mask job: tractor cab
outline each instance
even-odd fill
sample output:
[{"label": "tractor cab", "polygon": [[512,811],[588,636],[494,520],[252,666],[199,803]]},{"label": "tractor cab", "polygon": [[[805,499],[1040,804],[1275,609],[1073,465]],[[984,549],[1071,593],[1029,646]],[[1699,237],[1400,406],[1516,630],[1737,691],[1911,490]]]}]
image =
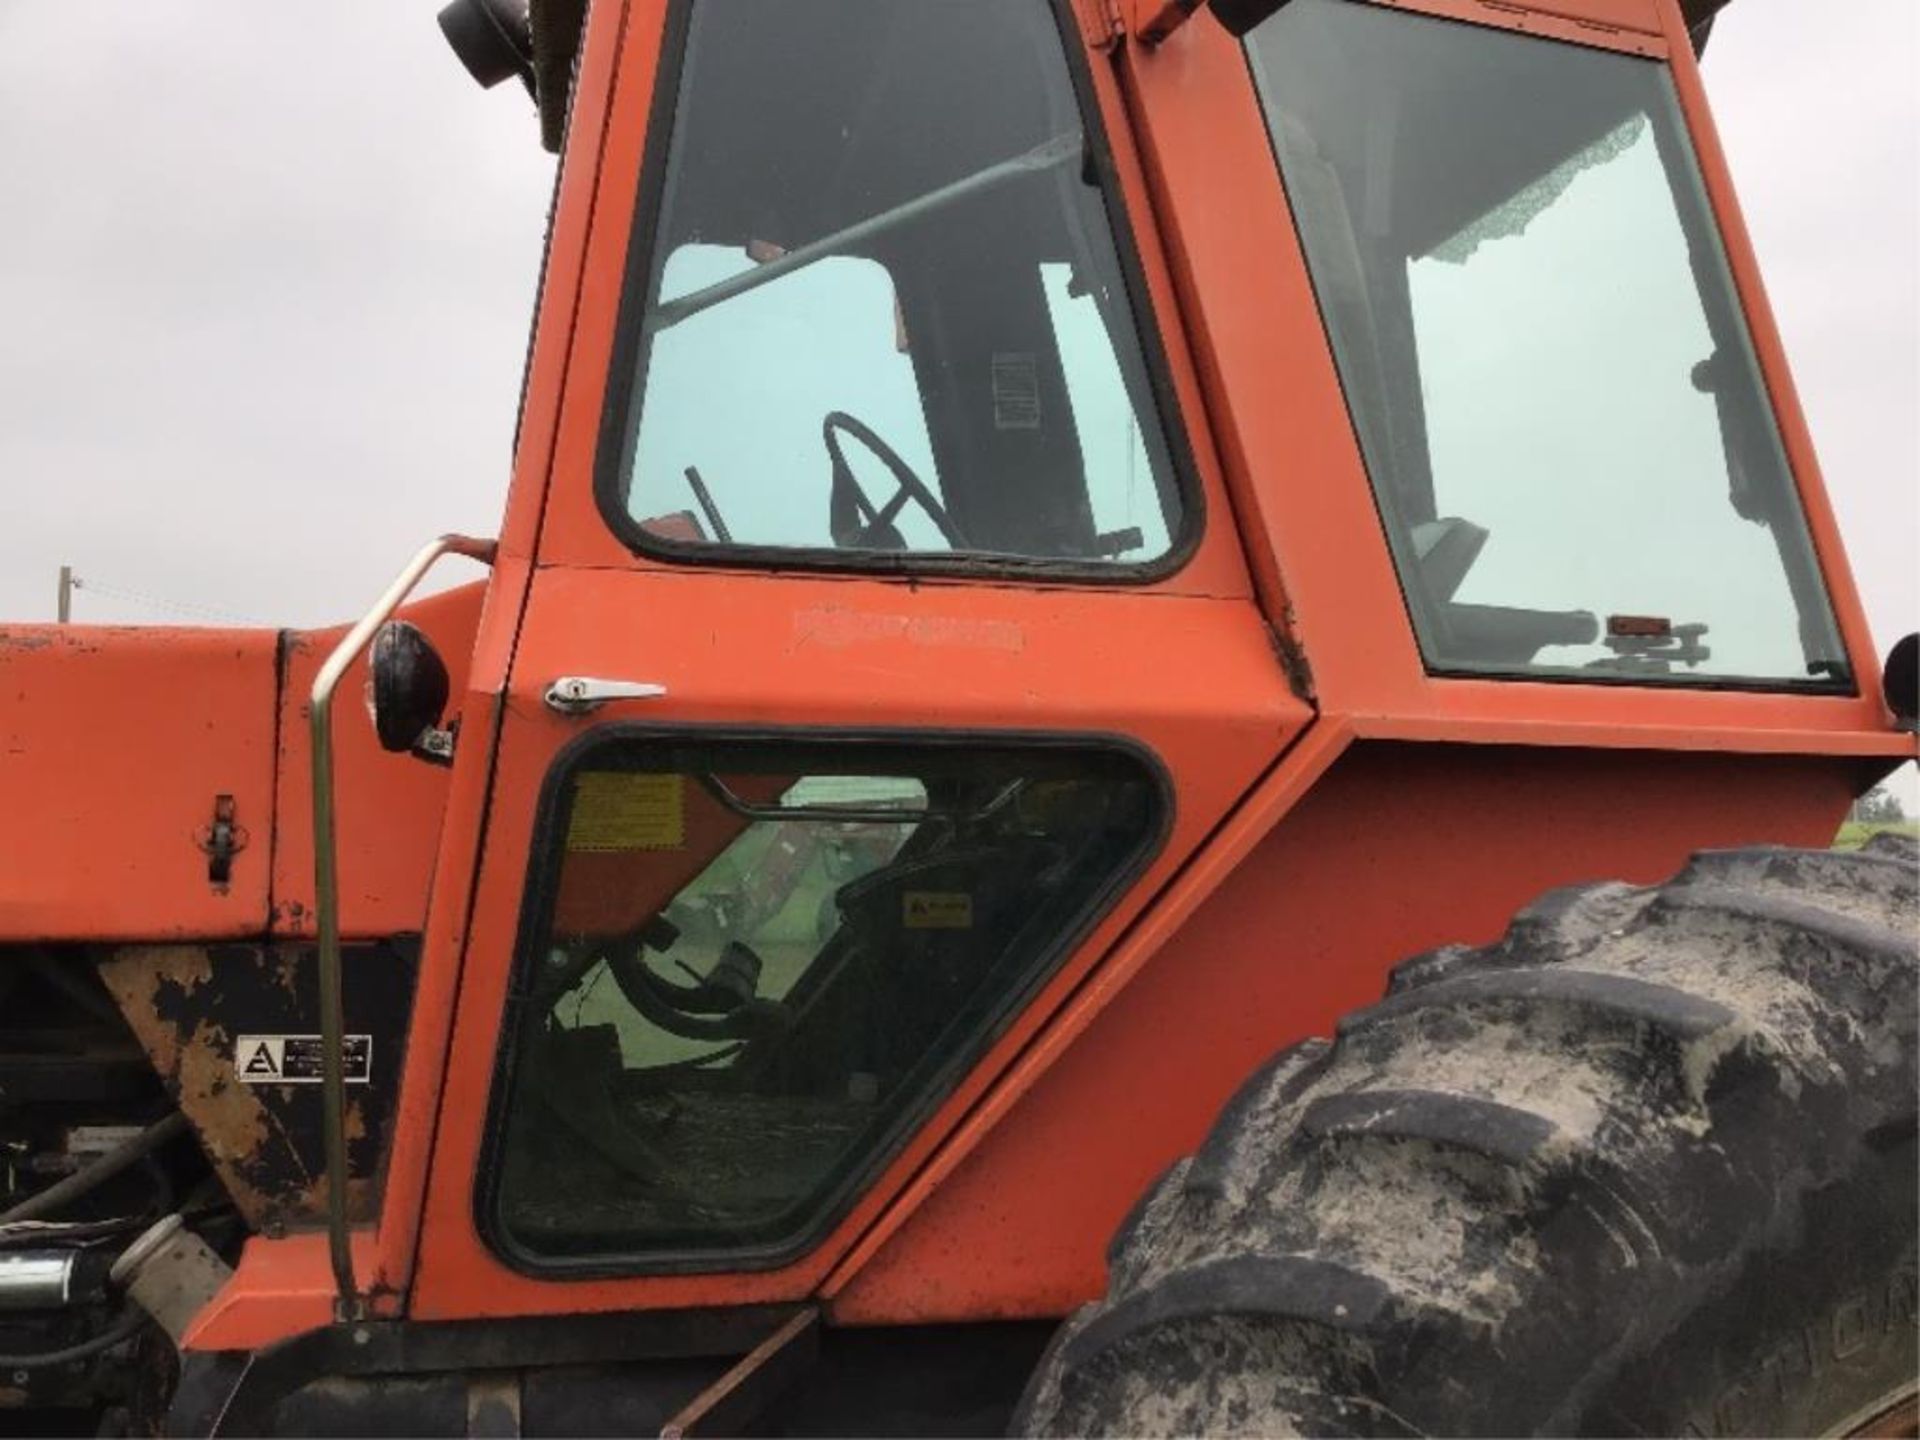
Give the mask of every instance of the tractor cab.
[{"label": "tractor cab", "polygon": [[[1170,918],[1219,902],[1221,837],[1287,812],[1283,775],[1349,775],[1360,810],[1497,772],[1602,798],[1631,753],[1673,802],[1663,831],[1740,834],[1732,771],[1675,756],[1758,743],[1779,775],[1842,774],[1886,739],[1860,624],[1699,102],[1689,15],[1664,0],[1586,0],[1579,8],[1318,0],[1159,9],[1131,3],[631,0],[591,11],[571,70],[520,57],[542,113],[570,112],[513,494],[462,715],[420,983],[443,997],[450,1044],[411,1042],[403,1093],[447,1098],[396,1131],[378,1220],[357,1255],[336,1222],[331,1265],[349,1310],[463,1316],[809,1304],[844,1323],[1047,1316],[1094,1283],[1097,1250],[1067,1238],[1072,1187],[1014,1184],[1011,1154],[1049,1135],[1104,1222],[1278,1033],[1228,1016],[1302,1012],[1288,963],[1248,956],[1189,976]],[[1673,848],[1623,817],[1593,826],[1539,876],[1645,870]],[[1059,1097],[1060,1074],[1134,1096],[1133,1145]],[[1811,838],[1850,779],[1777,785]],[[1172,1060],[1116,1038],[1156,993]],[[467,23],[512,16],[478,0],[446,23],[480,74]]]},{"label": "tractor cab", "polygon": [[[686,0],[454,0],[441,25],[478,79],[524,81],[560,162],[506,512],[497,538],[442,537],[345,633],[196,637],[165,766],[134,744],[94,744],[0,816],[41,889],[0,942],[96,969],[99,992],[37,977],[31,1076],[59,1034],[75,1067],[119,1043],[120,1108],[33,1113],[18,1174],[56,1173],[72,1123],[139,1123],[101,1179],[62,1181],[0,1212],[0,1302],[85,1279],[56,1329],[125,1291],[174,1341],[166,1424],[181,1430],[454,1433],[1278,1433],[1814,1433],[1910,1412],[1913,1029],[1912,857],[1735,848],[1826,845],[1852,798],[1913,752],[1910,649],[1888,697],[1709,118],[1695,56],[1719,6],[1691,0]],[[0,634],[9,685],[56,687],[84,660],[108,697],[150,650]],[[66,776],[84,763],[115,784],[112,865],[74,840]],[[1831,1333],[1837,1371],[1755,1411],[1754,1366]],[[4,1249],[76,1192],[104,1211],[67,1220],[29,1277]],[[488,564],[484,587],[398,612],[445,554]],[[66,715],[41,706],[7,732],[8,754],[65,753]],[[118,1354],[145,1322],[132,1310],[79,1358]],[[71,1256],[126,1232],[108,1283]],[[127,1177],[158,1153],[162,1218]]]}]

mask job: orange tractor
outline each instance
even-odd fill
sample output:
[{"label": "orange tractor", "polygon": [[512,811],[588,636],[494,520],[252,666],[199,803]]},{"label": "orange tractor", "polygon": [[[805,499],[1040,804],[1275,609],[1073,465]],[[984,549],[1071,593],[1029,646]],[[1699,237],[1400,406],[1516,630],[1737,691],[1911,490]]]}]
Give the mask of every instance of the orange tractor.
[{"label": "orange tractor", "polygon": [[[26,1427],[185,1433],[1913,1433],[1915,1418],[1915,847],[1824,848],[1851,800],[1914,751],[1913,644],[1877,662],[1701,91],[1711,0],[569,0],[457,0],[441,23],[477,79],[523,79],[561,161],[507,508],[498,539],[435,541],[355,627],[330,633],[10,627],[0,637],[0,1402]],[[485,582],[405,605],[444,554],[488,564]]]}]

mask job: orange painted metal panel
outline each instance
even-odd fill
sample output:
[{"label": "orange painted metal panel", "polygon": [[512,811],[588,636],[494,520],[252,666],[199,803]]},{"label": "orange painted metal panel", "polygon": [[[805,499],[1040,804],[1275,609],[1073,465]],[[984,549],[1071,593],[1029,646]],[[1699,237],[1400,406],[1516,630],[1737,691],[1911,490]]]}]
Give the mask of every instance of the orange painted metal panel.
[{"label": "orange painted metal panel", "polygon": [[[0,629],[0,939],[150,939],[249,936],[265,928],[274,804],[273,781],[277,634],[272,631],[61,626]],[[198,844],[220,794],[231,795],[245,838],[225,886],[209,883],[209,859]]]},{"label": "orange painted metal panel", "polygon": [[1492,680],[1445,679],[1427,683],[1422,708],[1385,713],[1353,713],[1345,718],[1362,737],[1455,741],[1479,744],[1517,744],[1769,754],[1824,754],[1882,758],[1884,769],[1913,754],[1913,737],[1877,725],[1879,702],[1871,697],[1825,697],[1678,689],[1658,690]]},{"label": "orange painted metal panel", "polygon": [[[607,226],[624,229],[628,220],[620,213],[601,215],[625,186],[628,213],[635,195],[668,0],[617,0],[590,6],[574,84],[565,147],[558,175],[505,520],[498,539],[500,556],[532,558],[544,530],[555,521],[547,500],[564,403],[581,384],[597,393],[604,384],[606,365],[575,379],[576,339],[583,320],[615,310],[624,278],[618,263],[587,269],[588,240]],[[601,527],[610,553],[625,553]]]},{"label": "orange painted metal panel", "polygon": [[490,808],[505,684],[512,643],[530,582],[531,568],[522,558],[498,557],[481,614],[467,692],[460,702],[466,740],[456,751],[447,798],[438,865],[431,893],[401,1086],[393,1120],[382,1213],[370,1265],[362,1273],[378,1312],[395,1313],[411,1280],[453,1026],[453,1014],[476,896],[478,855]]},{"label": "orange painted metal panel", "polygon": [[1018,1100],[1187,922],[1352,743],[1352,733],[1337,723],[1322,721],[1313,724],[1217,829],[1209,841],[1155,899],[1153,905],[1125,935],[944,1145],[827,1279],[821,1291],[835,1296],[874,1256],[926,1198],[945,1181]]},{"label": "orange painted metal panel", "polygon": [[1859,780],[1858,762],[1794,757],[1657,756],[1596,752],[1362,744],[1347,752],[1083,1031],[866,1262],[837,1277],[830,1313],[839,1324],[878,1324],[1060,1315],[1099,1292],[1106,1238],[1155,1173],[1197,1143],[1225,1098],[1272,1053],[1304,1036],[1329,1033],[1338,1016],[1378,999],[1391,964],[1440,943],[1491,941],[1517,907],[1555,885],[1613,876],[1646,883],[1674,870],[1692,849],[1766,841],[1822,845],[1833,833]]},{"label": "orange painted metal panel", "polygon": [[[537,575],[509,691],[489,838],[449,1059],[411,1312],[433,1317],[729,1303],[807,1295],[1134,917],[1310,718],[1306,707],[1285,689],[1265,629],[1251,603],[1113,591],[1053,590],[788,578],[747,583],[723,574],[542,571]],[[608,707],[599,721],[694,725],[1092,733],[1132,737],[1161,757],[1176,791],[1171,834],[1155,863],[829,1238],[794,1266],[762,1273],[559,1282],[521,1277],[486,1252],[473,1228],[473,1186],[538,792],[554,753],[590,723],[553,715],[538,696],[560,672],[652,681],[666,686],[664,698]]]},{"label": "orange painted metal panel", "polygon": [[[183,1338],[183,1349],[257,1351],[291,1335],[325,1327],[333,1320],[334,1288],[325,1234],[314,1232],[272,1239],[256,1235],[247,1238],[234,1273],[219,1293],[195,1316]],[[364,1274],[372,1248],[372,1235],[364,1233],[352,1237],[357,1266]]]},{"label": "orange painted metal panel", "polygon": [[[381,750],[362,700],[368,680],[364,657],[347,671],[334,712],[336,814],[341,934],[352,939],[419,932],[425,923],[428,888],[439,844],[449,771],[414,758]],[[316,673],[347,630],[342,628],[287,633],[277,748],[278,823],[273,846],[272,931],[282,937],[314,934],[311,763],[308,699]],[[399,616],[423,629],[447,663],[452,696],[462,695],[485,585],[470,584],[406,606]]]},{"label": "orange painted metal panel", "polygon": [[1420,664],[1345,407],[1345,402],[1242,51],[1225,30],[1205,19],[1184,25],[1157,49],[1126,46],[1119,59],[1155,207],[1182,304],[1185,327],[1201,375],[1236,514],[1256,575],[1266,571],[1285,578],[1285,609],[1263,590],[1269,621],[1310,643],[1315,689],[1322,700],[1348,692],[1362,675],[1403,696],[1415,686]]}]

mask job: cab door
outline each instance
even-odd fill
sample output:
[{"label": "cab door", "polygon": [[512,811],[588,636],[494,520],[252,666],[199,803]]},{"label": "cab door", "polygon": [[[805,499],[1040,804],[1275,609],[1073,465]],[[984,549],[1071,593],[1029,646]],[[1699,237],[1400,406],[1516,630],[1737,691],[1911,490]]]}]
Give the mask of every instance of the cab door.
[{"label": "cab door", "polygon": [[[851,0],[775,7],[760,0],[632,0],[596,7],[581,74],[614,67],[594,186],[563,201],[555,236],[584,223],[563,386],[533,395],[506,543],[532,563],[500,720],[492,796],[460,980],[410,1307],[420,1317],[703,1306],[807,1297],[1312,716],[1289,686],[1242,558],[1108,61],[1087,49],[1069,6],[1042,0]],[[531,453],[552,403],[551,456]]]}]

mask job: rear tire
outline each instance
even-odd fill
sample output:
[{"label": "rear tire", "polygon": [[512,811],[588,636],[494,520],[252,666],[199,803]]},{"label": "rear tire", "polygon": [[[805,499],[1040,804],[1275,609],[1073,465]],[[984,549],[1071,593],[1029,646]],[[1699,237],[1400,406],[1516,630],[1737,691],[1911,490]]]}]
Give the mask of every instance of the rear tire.
[{"label": "rear tire", "polygon": [[1398,967],[1385,1001],[1271,1061],[1226,1107],[1199,1153],[1175,1165],[1136,1208],[1112,1242],[1108,1296],[1071,1317],[1047,1353],[1014,1420],[1018,1433],[1122,1435],[1821,1434],[1872,1420],[1916,1388],[1916,883],[1920,846],[1882,838],[1859,855],[1771,849],[1703,853],[1662,887],[1589,886],[1553,892],[1519,915],[1496,946],[1442,949]]}]

